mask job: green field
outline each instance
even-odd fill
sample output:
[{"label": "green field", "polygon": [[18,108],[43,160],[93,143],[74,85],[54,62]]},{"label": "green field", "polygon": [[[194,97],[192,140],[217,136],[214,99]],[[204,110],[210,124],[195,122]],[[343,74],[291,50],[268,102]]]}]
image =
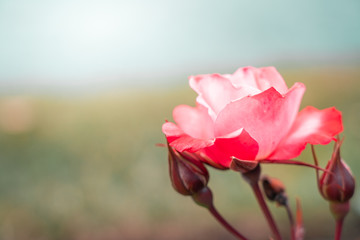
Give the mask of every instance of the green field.
[{"label": "green field", "polygon": [[[184,79],[183,84],[172,88],[120,90],[88,96],[1,96],[0,104],[0,240],[52,239],[85,240],[190,239],[234,239],[209,216],[206,210],[198,207],[191,200],[176,193],[169,182],[166,149],[154,146],[165,141],[160,128],[165,119],[171,120],[172,108],[179,104],[195,105],[195,94]],[[308,86],[301,106],[312,105],[319,108],[335,106],[343,113],[345,141],[342,150],[342,155],[352,169],[355,176],[360,176],[360,67],[315,67],[311,69],[279,69],[289,86],[299,80]],[[210,186],[213,190],[217,207],[237,228],[253,239],[267,239],[268,233],[267,225],[261,216],[250,190],[236,172],[211,170]],[[265,173],[283,180],[287,187],[291,203],[294,208],[296,196],[300,198],[303,204],[306,233],[306,239],[332,239],[333,222],[326,203],[317,192],[313,169],[291,166],[267,165],[263,167]],[[344,230],[344,239],[360,239],[360,193],[356,192],[352,202],[352,212],[347,218]],[[271,207],[284,233],[288,234],[288,223],[284,209]],[[331,155],[332,146],[317,146],[318,154],[323,167]],[[313,162],[308,147],[299,159],[308,162]]]}]

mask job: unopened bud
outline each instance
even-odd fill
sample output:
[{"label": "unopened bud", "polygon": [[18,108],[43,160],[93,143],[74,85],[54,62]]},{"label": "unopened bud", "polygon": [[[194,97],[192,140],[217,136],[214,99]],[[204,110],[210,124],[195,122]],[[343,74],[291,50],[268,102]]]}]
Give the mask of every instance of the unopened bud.
[{"label": "unopened bud", "polygon": [[324,172],[320,179],[320,190],[323,197],[328,200],[334,202],[345,203],[353,196],[355,188],[355,180],[352,174],[350,169],[343,159],[341,159],[340,152],[340,147],[343,141],[336,141],[334,151],[332,157],[329,161],[326,167],[327,172]]},{"label": "unopened bud", "polygon": [[209,175],[207,170],[203,164],[198,158],[196,154],[185,152],[179,152],[173,148],[168,145],[169,154],[168,158],[169,162],[169,169],[170,177],[172,184],[173,188],[179,193],[183,195],[193,195],[201,190],[206,187],[209,179]]},{"label": "unopened bud", "polygon": [[278,179],[267,176],[263,176],[261,180],[262,180],[262,184],[264,192],[267,197],[270,201],[275,201],[278,205],[285,206],[287,203],[287,196],[285,192],[285,187],[283,183]]}]

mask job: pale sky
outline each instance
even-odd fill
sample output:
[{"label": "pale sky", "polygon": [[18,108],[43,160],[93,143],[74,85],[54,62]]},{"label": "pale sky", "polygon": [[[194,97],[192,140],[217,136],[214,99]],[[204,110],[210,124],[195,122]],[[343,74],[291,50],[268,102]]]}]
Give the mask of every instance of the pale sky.
[{"label": "pale sky", "polygon": [[272,65],[288,59],[303,61],[309,61],[317,56],[334,56],[360,53],[360,1],[356,0],[337,1],[333,0],[304,0],[300,1],[278,0],[223,0],[219,1],[193,0],[174,1],[170,0],[63,0],[59,1],[43,0],[0,0],[0,87],[15,86],[45,85],[58,87],[64,85],[83,85],[94,83],[113,83],[126,84],[135,79],[148,84],[157,80],[166,82],[165,77],[174,78],[183,74],[197,74],[203,71],[218,72],[228,68],[234,71],[238,67],[257,64]]}]

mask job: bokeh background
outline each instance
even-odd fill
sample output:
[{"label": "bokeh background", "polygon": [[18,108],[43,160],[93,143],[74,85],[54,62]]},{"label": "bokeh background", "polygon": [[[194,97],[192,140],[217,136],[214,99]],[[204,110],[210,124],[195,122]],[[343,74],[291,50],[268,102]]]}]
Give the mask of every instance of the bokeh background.
[{"label": "bokeh background", "polygon": [[[160,128],[165,119],[172,120],[172,108],[179,104],[194,105],[196,95],[187,85],[187,76],[205,73],[231,73],[243,66],[275,66],[284,77],[289,87],[296,81],[304,82],[307,87],[302,106],[311,105],[320,108],[335,106],[343,113],[345,141],[341,152],[359,181],[360,171],[360,0],[307,0],[299,1],[277,0],[174,1],[158,0],[90,0],[49,0],[0,0],[0,240],[60,239],[78,240],[199,239],[233,239],[205,210],[195,205],[191,199],[177,194],[169,182],[166,149],[154,145],[165,142]],[[249,188],[236,172],[211,170],[210,186],[213,190],[217,207],[235,226],[251,239],[268,239],[269,231]],[[262,168],[265,173],[285,181],[293,210],[297,196],[302,201],[307,239],[332,239],[334,224],[326,202],[317,194],[314,170],[300,167],[267,165]],[[344,228],[344,239],[360,239],[360,194],[357,190],[352,201],[352,209]],[[272,204],[271,208],[285,236],[289,237],[286,212]],[[317,146],[318,156],[323,167],[331,156],[332,146]],[[306,149],[298,160],[312,162],[310,150]]]}]

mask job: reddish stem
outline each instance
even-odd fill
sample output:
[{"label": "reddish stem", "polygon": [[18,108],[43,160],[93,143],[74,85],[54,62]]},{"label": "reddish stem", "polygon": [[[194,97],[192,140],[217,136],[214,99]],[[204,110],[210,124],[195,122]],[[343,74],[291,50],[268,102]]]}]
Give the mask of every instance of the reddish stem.
[{"label": "reddish stem", "polygon": [[264,215],[265,216],[273,234],[277,240],[281,240],[281,236],[278,229],[276,224],[269,210],[265,201],[262,193],[257,182],[255,183],[250,183],[250,185],[262,210]]},{"label": "reddish stem", "polygon": [[343,225],[343,222],[350,209],[350,205],[349,201],[347,202],[342,203],[340,202],[330,202],[330,210],[333,215],[334,218],[336,223],[335,234],[335,240],[340,240],[341,238],[342,229]]},{"label": "reddish stem", "polygon": [[204,187],[203,189],[192,195],[193,200],[199,205],[204,207],[208,209],[210,212],[217,220],[221,225],[238,239],[243,240],[247,240],[247,238],[246,238],[231,226],[218,212],[214,206],[213,201],[213,197],[212,192],[209,187]]},{"label": "reddish stem", "polygon": [[266,160],[261,160],[258,162],[263,163],[269,163],[274,164],[272,163],[279,164],[292,165],[296,165],[310,167],[315,169],[320,170],[324,172],[329,172],[329,171],[318,166],[317,166],[307,163],[299,161],[291,160],[287,160],[275,159],[277,160],[271,159],[264,159]]},{"label": "reddish stem", "polygon": [[340,240],[341,238],[342,229],[344,218],[339,218],[341,219],[336,220],[335,238],[335,240]]},{"label": "reddish stem", "polygon": [[[319,167],[319,165],[317,157],[315,150],[315,149],[314,145],[311,145],[311,148],[314,161],[316,167]],[[316,176],[318,189],[321,194],[322,194],[322,193],[320,186],[320,182],[319,171],[320,170],[316,169]]]},{"label": "reddish stem", "polygon": [[291,238],[292,240],[296,240],[295,229],[295,224],[294,220],[293,215],[290,208],[288,203],[287,202],[285,206],[288,216],[291,227]]},{"label": "reddish stem", "polygon": [[259,205],[265,217],[274,236],[277,240],[281,240],[281,236],[274,220],[268,208],[261,191],[258,183],[260,178],[261,170],[260,164],[258,164],[253,170],[245,172],[242,173],[243,178],[248,182],[252,189],[255,195]]},{"label": "reddish stem", "polygon": [[210,206],[212,207],[208,208],[210,212],[224,228],[235,236],[238,237],[236,238],[242,240],[246,240],[248,239],[243,236],[228,223],[218,212],[214,206]]}]

